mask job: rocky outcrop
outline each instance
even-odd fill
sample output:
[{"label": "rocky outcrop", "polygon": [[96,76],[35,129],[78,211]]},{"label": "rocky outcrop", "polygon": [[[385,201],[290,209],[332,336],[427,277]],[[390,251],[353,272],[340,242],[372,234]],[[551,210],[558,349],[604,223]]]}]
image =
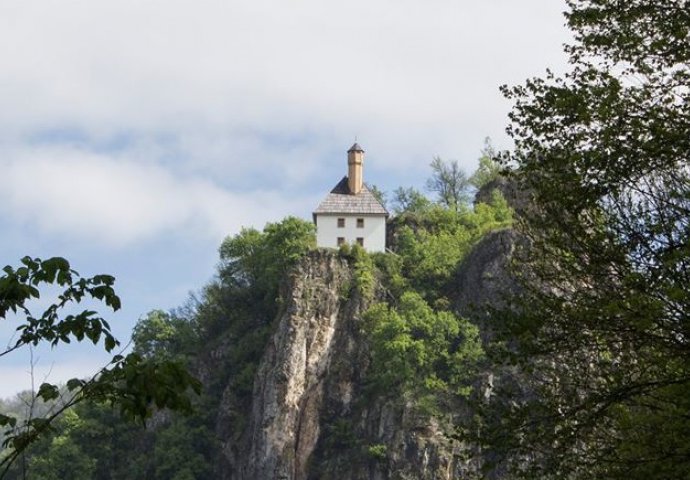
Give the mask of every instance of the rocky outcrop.
[{"label": "rocky outcrop", "polygon": [[365,379],[369,361],[367,342],[362,329],[362,314],[370,304],[353,287],[353,271],[347,261],[334,252],[318,251],[310,254],[295,268],[283,291],[284,307],[277,320],[276,328],[262,359],[255,379],[253,401],[245,431],[224,447],[226,468],[221,477],[231,480],[382,479],[440,479],[465,478],[469,463],[463,458],[460,446],[447,435],[452,418],[448,416],[442,421],[420,413],[406,399],[375,396],[368,393]]},{"label": "rocky outcrop", "polygon": [[[490,232],[473,248],[458,266],[453,283],[452,295],[455,311],[478,326],[484,347],[489,347],[496,334],[503,326],[507,312],[520,307],[513,304],[523,291],[517,276],[530,275],[524,269],[523,260],[529,246],[528,240],[516,230],[504,229]],[[501,403],[506,412],[516,404],[524,401],[532,395],[532,379],[529,374],[515,366],[488,363],[480,372],[474,385],[474,390],[481,402]],[[473,460],[482,466],[482,479],[499,480],[510,478],[509,472],[512,465],[518,465],[526,459],[484,448]],[[500,419],[485,419],[493,424],[490,428],[500,425]],[[515,196],[508,199],[515,202]]]},{"label": "rocky outcrop", "polygon": [[494,191],[500,192],[517,215],[524,215],[530,208],[533,203],[529,190],[525,188],[525,186],[520,184],[520,179],[513,174],[513,176],[499,176],[485,184],[476,192],[474,204],[481,203],[491,203],[492,196]]},{"label": "rocky outcrop", "polygon": [[515,258],[520,248],[524,246],[525,241],[517,232],[511,229],[492,231],[484,237],[465,258],[458,267],[453,285],[453,297],[458,314],[471,320],[480,327],[480,331],[484,342],[488,341],[495,328],[497,319],[491,314],[496,310],[509,307],[510,299],[519,294],[520,288],[511,271],[511,264]]},{"label": "rocky outcrop", "polygon": [[[295,480],[328,479],[349,480],[506,478],[500,466],[484,474],[480,469],[493,454],[453,439],[454,428],[475,414],[470,403],[457,399],[455,404],[446,406],[444,415],[433,417],[419,409],[417,399],[392,397],[373,391],[365,381],[370,359],[362,315],[375,299],[364,299],[355,288],[354,270],[348,259],[333,251],[319,250],[310,253],[298,263],[283,286],[281,296],[282,309],[275,320],[272,334],[255,375],[251,405],[220,416],[218,430],[225,439],[219,477],[225,480]],[[449,289],[451,303],[456,312],[478,324],[484,342],[490,341],[498,320],[492,313],[494,308],[503,308],[511,295],[519,294],[519,288],[511,273],[511,264],[524,241],[514,230],[506,229],[490,233],[478,243],[459,266]],[[510,181],[500,177],[477,192],[476,202],[490,202],[493,190],[498,189],[519,215],[526,208],[527,200]],[[475,392],[488,401],[495,383],[516,383],[521,379],[511,370],[492,371],[487,368],[475,386]],[[222,421],[232,415],[246,416],[242,430],[230,432]],[[396,225],[394,221],[389,227],[390,245],[395,245]],[[415,229],[415,217],[398,220]],[[226,395],[232,397],[232,388],[228,387]]]},{"label": "rocky outcrop", "polygon": [[[351,273],[345,260],[322,252],[317,256],[312,256],[293,272],[287,290],[286,306],[260,365],[255,384],[253,405],[246,440],[246,455],[240,468],[238,478],[251,479],[297,479],[306,478],[308,462],[321,433],[320,411],[324,401],[327,374],[334,359],[334,338],[344,319],[343,311],[350,310],[356,315],[360,309],[357,301],[344,301],[341,295],[350,289]],[[347,403],[352,385],[339,384],[343,401]]]}]

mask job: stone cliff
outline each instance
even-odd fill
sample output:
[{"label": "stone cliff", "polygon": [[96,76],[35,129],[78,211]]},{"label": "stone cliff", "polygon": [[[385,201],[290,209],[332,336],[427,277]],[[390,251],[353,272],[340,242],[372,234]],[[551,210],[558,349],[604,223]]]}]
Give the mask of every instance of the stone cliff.
[{"label": "stone cliff", "polygon": [[[220,476],[228,480],[385,479],[438,479],[475,478],[482,462],[478,451],[451,438],[453,424],[459,415],[473,415],[467,405],[457,405],[446,414],[434,417],[419,412],[408,399],[384,399],[373,396],[367,391],[366,374],[370,360],[361,317],[372,301],[364,299],[354,286],[353,267],[336,252],[320,250],[307,255],[293,270],[282,289],[283,306],[255,377],[252,404],[246,413],[246,428],[225,441]],[[507,230],[488,235],[464,261],[457,275],[456,309],[464,315],[473,316],[483,302],[494,302],[508,282],[506,268],[515,237]]]}]

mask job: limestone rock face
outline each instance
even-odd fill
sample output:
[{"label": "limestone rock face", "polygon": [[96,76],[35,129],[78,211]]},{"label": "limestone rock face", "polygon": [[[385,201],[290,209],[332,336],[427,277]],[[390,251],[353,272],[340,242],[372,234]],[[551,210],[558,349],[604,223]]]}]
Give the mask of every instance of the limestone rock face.
[{"label": "limestone rock face", "polygon": [[[521,287],[515,276],[514,263],[524,256],[528,243],[524,236],[510,228],[489,233],[473,248],[463,260],[456,271],[453,296],[455,310],[460,315],[469,319],[479,327],[480,335],[485,346],[492,341],[502,319],[495,311],[517,308],[510,304],[511,299],[520,295]],[[485,402],[506,402],[510,404],[523,401],[532,395],[530,376],[515,366],[486,366],[479,375],[473,388]],[[480,478],[488,480],[498,480],[511,478],[508,473],[510,464],[518,464],[525,459],[507,458],[485,448],[481,453],[473,458],[476,463],[484,465],[484,470]],[[497,390],[503,390],[504,394],[498,397],[494,395]],[[511,395],[506,396],[505,391],[510,391]]]},{"label": "limestone rock face", "polygon": [[309,255],[296,267],[283,290],[284,307],[277,320],[277,326],[261,361],[254,383],[253,402],[245,431],[224,445],[224,470],[220,476],[228,480],[385,479],[438,479],[467,478],[465,473],[476,468],[471,462],[463,459],[461,446],[447,436],[452,417],[447,415],[443,421],[419,414],[403,399],[383,400],[367,394],[365,378],[369,357],[362,327],[362,314],[370,304],[353,287],[352,267],[335,252],[318,251]]},{"label": "limestone rock face", "polygon": [[533,204],[529,190],[519,183],[519,179],[514,177],[509,177],[499,176],[486,184],[479,189],[475,196],[474,203],[491,203],[491,199],[494,189],[500,192],[517,215],[522,215],[528,211]]},{"label": "limestone rock face", "polygon": [[[327,374],[334,354],[347,355],[346,351],[337,352],[333,349],[336,332],[341,329],[344,318],[343,312],[357,307],[342,301],[340,295],[352,278],[346,262],[333,255],[312,256],[295,271],[289,281],[287,305],[279,320],[277,330],[271,340],[260,365],[255,383],[252,409],[247,437],[247,453],[238,478],[253,479],[291,479],[306,478],[307,465],[321,432],[320,410],[324,400]],[[349,385],[343,384],[343,400],[347,401]]]},{"label": "limestone rock face", "polygon": [[511,263],[514,259],[525,242],[524,238],[512,229],[496,230],[488,234],[479,242],[461,263],[457,270],[453,288],[454,292],[455,309],[459,315],[470,319],[479,326],[483,340],[487,341],[495,327],[494,323],[498,319],[492,318],[490,309],[508,307],[507,303],[511,297],[519,294],[520,288],[511,271]]}]

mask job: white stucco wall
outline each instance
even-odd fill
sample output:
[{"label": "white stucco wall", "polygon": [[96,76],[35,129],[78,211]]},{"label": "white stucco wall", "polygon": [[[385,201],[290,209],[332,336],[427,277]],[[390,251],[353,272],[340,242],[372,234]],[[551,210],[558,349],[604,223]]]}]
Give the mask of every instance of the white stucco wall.
[{"label": "white stucco wall", "polygon": [[[337,215],[333,214],[316,214],[317,240],[318,247],[338,248],[337,241],[337,237],[344,237],[347,243],[354,245],[358,237],[364,238],[364,249],[370,252],[381,252],[385,251],[386,234],[386,220],[385,216],[379,215],[351,215],[343,214]],[[364,228],[357,228],[356,224],[357,218],[364,218]],[[345,218],[345,228],[339,228],[337,224],[338,218]]]}]

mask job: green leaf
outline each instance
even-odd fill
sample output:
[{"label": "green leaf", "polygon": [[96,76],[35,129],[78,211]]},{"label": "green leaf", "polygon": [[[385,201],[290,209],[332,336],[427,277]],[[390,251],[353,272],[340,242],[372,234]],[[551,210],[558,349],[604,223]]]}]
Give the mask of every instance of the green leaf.
[{"label": "green leaf", "polygon": [[52,384],[47,383],[43,383],[39,388],[37,396],[42,398],[46,402],[53,400],[59,397],[59,391],[58,387]]},{"label": "green leaf", "polygon": [[71,378],[73,379],[68,380],[66,384],[67,387],[69,391],[73,391],[84,386],[85,382],[83,380],[75,378]]},{"label": "green leaf", "polygon": [[15,417],[2,414],[0,414],[0,426],[10,426],[8,427],[13,428],[16,426],[17,420]]}]

